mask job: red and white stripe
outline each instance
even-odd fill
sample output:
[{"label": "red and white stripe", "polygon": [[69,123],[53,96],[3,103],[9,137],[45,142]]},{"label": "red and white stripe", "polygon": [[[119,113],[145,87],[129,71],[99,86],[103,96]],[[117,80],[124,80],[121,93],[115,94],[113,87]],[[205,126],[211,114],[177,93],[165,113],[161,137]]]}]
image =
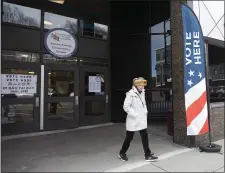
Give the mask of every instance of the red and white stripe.
[{"label": "red and white stripe", "polygon": [[209,129],[208,124],[208,118],[207,101],[206,82],[204,77],[198,84],[197,84],[191,88],[189,90],[185,95],[185,106],[186,110],[187,130],[187,134],[188,136],[192,136],[199,135],[207,133]]}]

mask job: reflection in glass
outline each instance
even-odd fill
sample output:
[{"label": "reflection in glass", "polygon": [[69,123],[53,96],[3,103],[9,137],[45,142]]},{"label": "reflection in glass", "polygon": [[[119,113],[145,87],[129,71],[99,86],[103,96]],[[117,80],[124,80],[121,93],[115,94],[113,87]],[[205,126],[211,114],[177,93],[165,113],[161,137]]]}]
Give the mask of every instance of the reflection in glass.
[{"label": "reflection in glass", "polygon": [[210,94],[210,102],[223,102],[225,99],[225,76],[224,72],[225,68],[225,63],[216,63],[218,64],[213,64],[209,65],[209,76]]},{"label": "reflection in glass", "polygon": [[225,80],[225,73],[224,75],[225,67],[225,62],[224,64],[220,63],[222,64],[210,65],[209,68],[209,75],[212,80],[212,81],[219,80]]},{"label": "reflection in glass", "polygon": [[[165,75],[171,76],[171,48],[170,43],[171,45],[171,36],[167,34],[167,35],[165,39],[164,36],[164,22],[162,22],[152,27],[151,28],[151,33],[162,33],[159,35],[151,35],[151,52],[152,72],[152,88],[158,88],[158,90],[152,92],[152,101],[165,101],[165,95],[168,95],[169,90],[167,93],[160,91],[160,88],[169,88],[173,85],[168,82],[166,87],[165,85]],[[166,21],[166,28],[165,32],[169,30],[170,30],[170,21]],[[163,68],[166,66],[163,64],[168,64],[169,68]],[[166,38],[166,50],[165,47],[165,40]]]},{"label": "reflection in glass", "polygon": [[48,87],[49,85],[48,92],[48,96],[53,97],[70,97],[74,96],[74,72],[72,71],[59,71],[51,70],[53,71],[49,71],[48,76]]},{"label": "reflection in glass", "polygon": [[44,28],[46,29],[63,28],[69,30],[71,32],[76,34],[77,32],[77,19],[72,18],[63,16],[61,15],[45,12],[44,21]]},{"label": "reflection in glass", "polygon": [[[162,82],[163,86],[164,86],[165,82],[164,77],[164,70],[163,66],[165,63],[165,55],[164,40],[164,36],[162,35],[152,35],[152,46],[151,50],[152,66],[152,78],[156,78],[155,82],[156,80],[157,82],[151,85],[153,85],[153,88],[158,87],[160,87]],[[167,37],[167,50],[166,55],[167,59],[167,63],[171,65],[171,46],[169,45],[170,41],[170,37]],[[159,75],[160,77],[160,79],[156,79],[158,78]],[[161,80],[163,81],[160,81]]]},{"label": "reflection in glass", "polygon": [[2,50],[2,60],[7,61],[11,61],[26,62],[40,62],[40,58],[39,54],[35,53],[24,52],[14,51]]},{"label": "reflection in glass", "polygon": [[108,36],[108,26],[106,25],[95,23],[94,24],[94,29],[95,37],[97,38],[101,38],[106,40]]},{"label": "reflection in glass", "polygon": [[54,103],[49,103],[48,106],[48,120],[73,120],[74,110],[74,103],[72,102],[52,102]]},{"label": "reflection in glass", "polygon": [[81,35],[85,36],[94,37],[94,23],[87,23],[83,20],[80,20]]},{"label": "reflection in glass", "polygon": [[[25,75],[37,75],[35,71],[31,69],[2,69],[2,74],[10,74]],[[34,97],[34,94],[28,93],[17,93],[15,94],[5,94],[3,95],[2,93],[2,98],[27,98]],[[37,83],[36,86],[37,88]],[[32,87],[34,87],[33,85]]]},{"label": "reflection in glass", "polygon": [[1,124],[19,123],[32,123],[34,120],[34,116],[33,118],[34,113],[33,104],[18,104],[16,105],[2,105],[1,116]]},{"label": "reflection in glass", "polygon": [[103,101],[96,101],[90,100],[92,101],[85,101],[85,116],[103,116],[105,112],[105,102]]},{"label": "reflection in glass", "polygon": [[108,59],[106,59],[100,58],[102,59],[98,58],[92,58],[80,57],[79,60],[80,64],[83,65],[88,65],[101,67],[102,66],[108,66]]},{"label": "reflection in glass", "polygon": [[40,27],[41,19],[41,12],[40,10],[31,8],[18,5],[5,2],[3,2],[3,21],[6,22],[10,23],[23,25],[27,26]]},{"label": "reflection in glass", "polygon": [[170,71],[171,67],[171,47],[169,44],[166,48],[166,60],[165,59],[165,48],[160,48],[155,50],[156,60],[155,70],[156,72],[156,78],[157,84],[156,82],[156,87],[164,86],[165,85],[165,81],[164,76],[166,73],[164,72],[165,68],[164,70],[164,65],[166,62],[167,60],[167,64],[169,64],[170,65],[169,72],[170,70],[169,75],[170,77],[171,75],[171,69]]},{"label": "reflection in glass", "polygon": [[108,36],[108,26],[106,25],[101,24],[97,23],[87,23],[83,20],[81,20],[80,23],[81,33],[83,36],[87,36],[91,37],[98,38],[106,40]]},{"label": "reflection in glass", "polygon": [[63,59],[64,58],[58,58],[52,55],[48,54],[44,54],[43,57],[43,62],[46,63],[61,64],[77,64],[77,57],[71,57]]},{"label": "reflection in glass", "polygon": [[[85,86],[84,84],[85,90],[85,96],[94,96],[105,95],[105,78],[103,73],[89,72],[85,72]],[[94,81],[91,80],[94,79]]]}]

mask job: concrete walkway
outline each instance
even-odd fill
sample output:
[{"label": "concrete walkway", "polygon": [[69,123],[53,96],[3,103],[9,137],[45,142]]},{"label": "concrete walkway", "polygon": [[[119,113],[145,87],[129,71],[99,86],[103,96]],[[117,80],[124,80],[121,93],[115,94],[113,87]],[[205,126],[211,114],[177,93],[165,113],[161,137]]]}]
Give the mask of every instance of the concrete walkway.
[{"label": "concrete walkway", "polygon": [[[206,160],[210,157],[212,161],[218,160],[218,164],[211,166],[207,164],[213,171],[223,166],[223,155],[215,154],[210,155],[203,153],[174,144],[173,143],[171,137],[167,136],[165,132],[159,131],[163,128],[158,128],[149,127],[149,134],[150,146],[154,153],[159,156],[159,161],[152,164],[144,161],[143,153],[139,134],[136,134],[130,149],[128,150],[129,162],[123,163],[117,157],[118,152],[124,139],[124,125],[122,124],[111,125],[111,126],[80,130],[47,135],[8,140],[2,141],[2,172],[80,172],[115,172],[119,171],[126,172],[160,172],[174,170],[180,170],[180,165],[184,171],[188,172],[191,168],[187,163],[194,164],[192,163],[203,164],[202,160]],[[195,167],[193,165],[191,170],[200,170]]]},{"label": "concrete walkway", "polygon": [[[158,162],[153,163],[148,163],[142,166],[137,165],[133,165],[134,169],[131,166],[131,170],[129,167],[123,168],[125,173],[126,172],[224,172],[224,140],[220,140],[220,141],[215,142],[223,146],[221,153],[209,153],[201,152],[200,153],[198,149],[193,149],[183,153],[171,156],[171,157],[165,159],[160,157]],[[116,171],[120,171],[118,167]]]}]

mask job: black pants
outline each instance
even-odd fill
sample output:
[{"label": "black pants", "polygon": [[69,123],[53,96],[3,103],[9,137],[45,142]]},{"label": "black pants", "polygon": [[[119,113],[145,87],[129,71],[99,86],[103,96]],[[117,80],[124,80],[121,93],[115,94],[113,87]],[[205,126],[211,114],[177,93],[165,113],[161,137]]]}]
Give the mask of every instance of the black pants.
[{"label": "black pants", "polygon": [[[145,156],[149,156],[151,154],[151,150],[149,148],[149,143],[148,138],[147,129],[144,129],[139,131],[142,141],[144,151],[145,155]],[[120,153],[121,153],[125,154],[127,151],[133,138],[135,132],[133,131],[126,131],[126,137],[123,144],[121,151],[120,149]]]}]

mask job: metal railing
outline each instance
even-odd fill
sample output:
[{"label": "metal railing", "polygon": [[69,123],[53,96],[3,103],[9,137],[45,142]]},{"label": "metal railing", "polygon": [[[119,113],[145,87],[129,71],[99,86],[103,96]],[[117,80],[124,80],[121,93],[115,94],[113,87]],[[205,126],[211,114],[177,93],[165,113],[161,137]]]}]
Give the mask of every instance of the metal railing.
[{"label": "metal railing", "polygon": [[168,115],[169,108],[170,109],[172,109],[172,103],[168,101],[152,101],[147,103],[148,105],[148,117],[167,117]]},{"label": "metal railing", "polygon": [[[165,96],[167,95],[165,93],[167,92],[167,94],[173,89],[171,88],[152,88],[150,89],[146,89],[146,99],[148,111],[148,117],[151,118],[164,118],[168,116],[168,113],[169,109],[172,109],[172,99],[169,100],[171,101],[165,101],[167,100]],[[157,96],[155,96],[159,99],[156,101],[154,101],[154,96],[152,96],[153,91],[154,92],[157,92]],[[122,92],[126,92],[130,89],[118,89],[116,90]],[[153,98],[148,98],[148,96],[152,97]]]},{"label": "metal railing", "polygon": [[[151,88],[153,89],[148,89],[146,90],[146,94],[150,95],[152,98],[147,100],[148,113],[148,117],[155,117],[157,118],[166,117],[168,116],[168,112],[171,108],[172,110],[172,97],[170,91],[172,91],[172,88]],[[155,97],[154,94],[154,93],[157,93]],[[169,100],[167,96],[171,97],[169,98]],[[160,100],[157,100],[158,99]]]},{"label": "metal railing", "polygon": [[225,102],[225,86],[211,86],[209,87],[210,93],[210,100],[211,104],[213,102]]},{"label": "metal railing", "polygon": [[[171,88],[152,88],[150,89],[146,89],[146,94],[147,98],[149,96],[152,98],[148,98],[146,99],[148,110],[148,117],[151,118],[166,118],[168,115],[169,110],[173,109],[172,108],[172,95],[170,99],[166,99],[166,92],[167,94],[173,89]],[[210,102],[225,102],[225,87],[210,86],[209,88],[210,94]],[[130,89],[120,89],[118,91],[126,92]],[[153,93],[157,93],[157,97],[156,95],[154,99]]]}]

